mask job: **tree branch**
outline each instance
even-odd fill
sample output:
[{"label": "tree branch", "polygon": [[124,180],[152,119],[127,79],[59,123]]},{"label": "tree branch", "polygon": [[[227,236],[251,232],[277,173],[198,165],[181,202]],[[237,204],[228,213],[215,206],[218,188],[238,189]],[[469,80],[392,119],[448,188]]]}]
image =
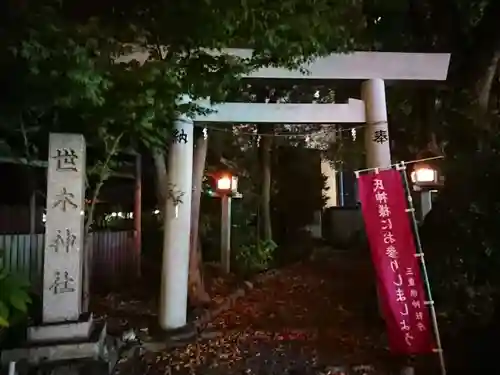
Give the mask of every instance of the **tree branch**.
[{"label": "tree branch", "polygon": [[500,28],[497,26],[500,19],[500,1],[496,0],[490,0],[484,10],[483,17],[472,31],[469,37],[469,44],[464,36],[459,36],[456,40],[456,44],[461,44],[466,46],[462,56],[463,60],[457,73],[457,77],[465,75],[468,78],[467,83],[468,87],[472,87],[476,90],[476,84],[477,80],[482,78],[491,65],[495,57],[500,51]]}]

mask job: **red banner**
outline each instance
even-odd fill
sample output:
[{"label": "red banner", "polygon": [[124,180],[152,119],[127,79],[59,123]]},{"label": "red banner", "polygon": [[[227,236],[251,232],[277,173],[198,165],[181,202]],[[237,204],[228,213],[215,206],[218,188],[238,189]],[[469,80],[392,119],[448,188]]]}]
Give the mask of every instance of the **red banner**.
[{"label": "red banner", "polygon": [[416,252],[414,239],[407,210],[407,204],[402,177],[399,170],[392,169],[364,174],[360,175],[358,179],[359,196],[367,235],[371,250],[372,258],[376,271],[380,302],[385,318],[390,348],[393,353],[402,354],[417,354],[430,353],[434,347],[434,342],[428,309],[424,304],[426,297],[422,280],[420,266],[420,260],[415,256]]}]

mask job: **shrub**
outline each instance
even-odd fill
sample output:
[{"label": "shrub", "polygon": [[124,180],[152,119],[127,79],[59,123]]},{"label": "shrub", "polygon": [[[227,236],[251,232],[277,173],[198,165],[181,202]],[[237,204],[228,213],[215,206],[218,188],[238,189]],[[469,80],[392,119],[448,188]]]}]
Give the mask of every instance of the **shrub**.
[{"label": "shrub", "polygon": [[23,278],[10,272],[4,268],[0,272],[0,327],[7,327],[24,317],[28,315],[28,306],[32,303],[29,293],[29,283]]},{"label": "shrub", "polygon": [[245,274],[260,272],[269,268],[273,260],[275,251],[278,245],[272,241],[261,241],[255,244],[243,245],[236,249],[235,255],[236,265],[239,271]]}]

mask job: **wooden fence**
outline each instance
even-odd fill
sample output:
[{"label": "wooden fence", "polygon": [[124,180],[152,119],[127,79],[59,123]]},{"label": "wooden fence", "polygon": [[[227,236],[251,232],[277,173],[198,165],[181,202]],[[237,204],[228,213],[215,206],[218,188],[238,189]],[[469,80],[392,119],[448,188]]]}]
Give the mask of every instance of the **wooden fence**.
[{"label": "wooden fence", "polygon": [[[123,281],[133,279],[136,274],[137,255],[133,246],[133,231],[106,232],[95,232],[90,234],[89,245],[91,264],[91,290],[97,286],[101,289],[116,286]],[[42,277],[44,254],[44,234],[2,234],[0,238],[0,249],[4,252],[1,265],[11,271],[17,272],[29,278],[35,292],[42,291],[43,281]]]}]

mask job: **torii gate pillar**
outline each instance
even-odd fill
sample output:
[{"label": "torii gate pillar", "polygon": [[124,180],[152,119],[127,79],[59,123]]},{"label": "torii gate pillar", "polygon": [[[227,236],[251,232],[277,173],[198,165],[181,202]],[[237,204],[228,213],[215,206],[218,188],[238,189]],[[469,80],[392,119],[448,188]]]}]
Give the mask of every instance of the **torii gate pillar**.
[{"label": "torii gate pillar", "polygon": [[193,160],[193,150],[194,134],[193,121],[185,116],[183,116],[174,122],[174,140],[170,147],[168,154],[168,187],[170,196],[166,196],[164,215],[164,240],[162,266],[159,321],[161,327],[166,330],[176,329],[186,325],[188,293],[189,257],[191,218],[192,182]]},{"label": "torii gate pillar", "polygon": [[385,168],[391,166],[391,156],[389,135],[387,117],[387,113],[385,89],[385,85],[383,79],[371,79],[362,83],[362,99],[365,103],[366,117],[365,139],[366,163],[366,168]]}]

